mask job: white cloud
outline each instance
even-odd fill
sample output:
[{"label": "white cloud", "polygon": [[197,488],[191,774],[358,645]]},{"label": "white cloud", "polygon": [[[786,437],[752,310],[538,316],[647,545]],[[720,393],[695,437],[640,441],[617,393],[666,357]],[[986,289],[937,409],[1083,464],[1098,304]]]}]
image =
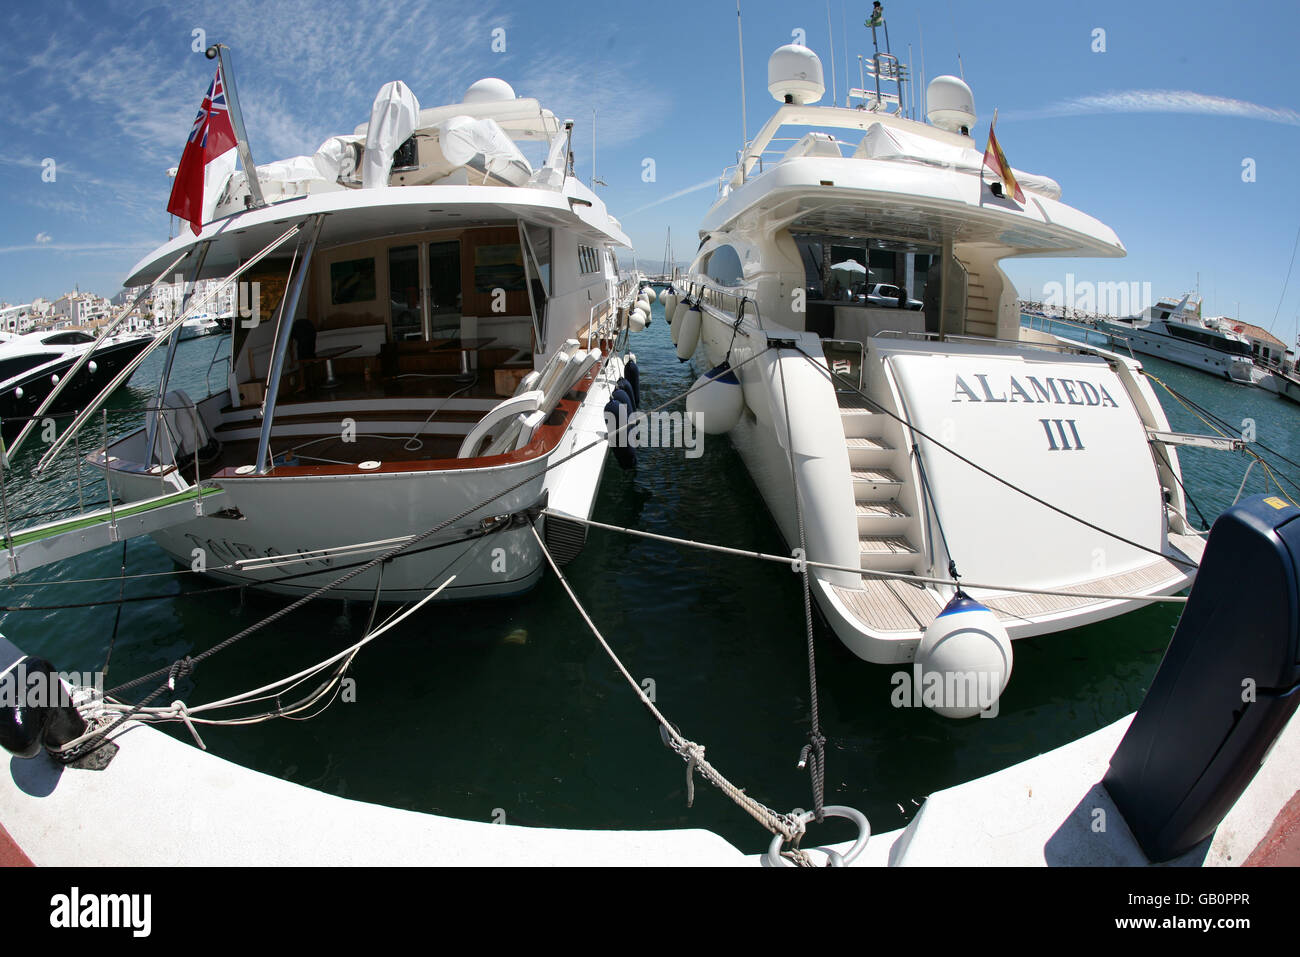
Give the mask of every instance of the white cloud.
[{"label": "white cloud", "polygon": [[1108,113],[1158,113],[1233,116],[1300,127],[1300,112],[1289,108],[1268,107],[1242,100],[1188,91],[1160,90],[1131,90],[1070,98],[1041,109],[1009,112],[1002,118],[1009,120],[1025,120]]},{"label": "white cloud", "polygon": [[138,250],[148,250],[156,245],[156,241],[152,239],[126,243],[56,243],[40,240],[39,235],[36,243],[24,245],[0,246],[0,254],[37,251],[53,251],[78,254]]},{"label": "white cloud", "polygon": [[716,188],[718,184],[718,178],[714,177],[670,194],[629,212],[626,216],[631,216],[689,194],[709,188]]},{"label": "white cloud", "polygon": [[52,238],[49,233],[43,232],[39,232],[35,238],[35,242],[42,245],[51,243]]}]

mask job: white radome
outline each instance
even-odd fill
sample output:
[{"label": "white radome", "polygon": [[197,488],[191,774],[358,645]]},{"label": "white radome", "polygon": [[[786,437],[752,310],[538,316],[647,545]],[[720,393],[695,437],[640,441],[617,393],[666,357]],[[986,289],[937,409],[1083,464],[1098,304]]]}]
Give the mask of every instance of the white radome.
[{"label": "white radome", "polygon": [[478,80],[469,87],[463,97],[462,103],[480,103],[510,101],[516,98],[515,92],[509,83],[501,79],[489,77]]},{"label": "white radome", "polygon": [[968,131],[974,127],[976,116],[972,90],[962,79],[949,75],[942,75],[932,79],[927,88],[927,118],[934,126],[952,132],[960,132],[963,127]]},{"label": "white radome", "polygon": [[778,48],[770,57],[768,67],[768,85],[770,94],[780,103],[789,101],[801,105],[816,103],[825,93],[822,65],[816,54],[807,47],[797,44],[788,44]]}]

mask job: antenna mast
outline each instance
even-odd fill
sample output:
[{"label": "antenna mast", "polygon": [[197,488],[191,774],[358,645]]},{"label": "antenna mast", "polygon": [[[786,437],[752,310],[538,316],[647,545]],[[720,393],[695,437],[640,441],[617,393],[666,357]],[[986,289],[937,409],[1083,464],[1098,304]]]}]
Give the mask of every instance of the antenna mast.
[{"label": "antenna mast", "polygon": [[827,0],[827,16],[829,40],[831,59],[832,93],[832,105],[838,105],[838,100],[836,84],[836,77],[834,47],[833,34],[833,28],[831,18],[830,0]]},{"label": "antenna mast", "polygon": [[747,127],[747,114],[745,90],[745,80],[743,54],[743,30],[740,0],[737,0],[738,34],[741,88],[742,110],[742,153],[748,144]]}]

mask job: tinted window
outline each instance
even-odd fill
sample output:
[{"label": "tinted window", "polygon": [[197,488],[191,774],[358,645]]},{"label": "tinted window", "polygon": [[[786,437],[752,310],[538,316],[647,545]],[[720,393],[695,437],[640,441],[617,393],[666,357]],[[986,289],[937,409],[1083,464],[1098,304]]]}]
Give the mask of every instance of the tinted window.
[{"label": "tinted window", "polygon": [[67,332],[51,336],[46,337],[41,340],[43,344],[50,345],[70,345],[90,343],[95,341],[93,337],[87,334],[79,332]]},{"label": "tinted window", "polygon": [[744,281],[743,269],[739,255],[732,246],[720,246],[710,254],[705,265],[705,274],[711,279],[723,286],[734,286],[743,285]]}]

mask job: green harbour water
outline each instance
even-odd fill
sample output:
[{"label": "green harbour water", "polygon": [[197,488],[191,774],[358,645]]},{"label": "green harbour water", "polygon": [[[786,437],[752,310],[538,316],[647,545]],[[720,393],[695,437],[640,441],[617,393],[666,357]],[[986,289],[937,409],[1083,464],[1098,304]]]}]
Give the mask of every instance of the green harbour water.
[{"label": "green harbour water", "polygon": [[[532,592],[516,599],[430,605],[363,651],[353,666],[357,701],[336,703],[313,719],[201,730],[213,753],[263,772],[347,798],[476,820],[568,828],[707,828],[751,853],[766,846],[767,834],[698,777],[693,807],[687,808],[684,764],[662,745],[657,729],[585,626],[555,578],[548,574]],[[564,570],[587,609],[635,676],[652,682],[657,704],[731,781],[778,811],[811,805],[808,773],[795,767],[808,730],[808,679],[800,580],[784,566],[592,530],[585,551]],[[906,824],[928,793],[1000,769],[1084,735],[1130,712],[1139,704],[1178,619],[1176,606],[1159,605],[1086,628],[1016,643],[1014,673],[995,718],[954,722],[925,711],[892,707],[891,668],[857,660],[818,620],[815,637],[822,722],[827,738],[827,801],[860,808],[878,834]],[[0,588],[5,637],[65,671],[93,671],[103,664],[116,628],[107,688],[204,650],[288,603],[287,598],[213,588],[217,583],[182,571],[147,538],[126,547],[127,573],[133,577],[121,586],[122,547],[114,546],[24,575]],[[600,521],[747,549],[782,552],[784,545],[739,457],[724,438],[709,437],[698,459],[673,449],[640,450],[637,470],[625,473],[609,458],[593,516]],[[291,674],[358,640],[367,623],[368,604],[319,601],[214,657],[178,685],[176,697],[196,705]],[[1272,395],[1152,359],[1142,359],[1151,373],[1233,423],[1253,419],[1258,440],[1300,462],[1300,408]],[[641,370],[642,406],[650,408],[687,389],[699,371],[675,357],[659,303],[651,327],[631,341]],[[1181,449],[1186,487],[1210,520],[1231,503],[1248,463],[1245,454]],[[67,460],[39,481],[29,476],[38,451],[26,449],[7,478],[6,497],[15,513],[28,514],[77,503],[76,472]],[[162,367],[156,353],[110,404],[109,433],[133,427]],[[181,343],[173,385],[202,398],[217,338]],[[1162,393],[1173,429],[1204,434],[1206,427]],[[103,500],[105,487],[85,468],[85,501]],[[1245,494],[1264,491],[1264,476],[1256,468]],[[81,448],[100,441],[98,423]]]}]

